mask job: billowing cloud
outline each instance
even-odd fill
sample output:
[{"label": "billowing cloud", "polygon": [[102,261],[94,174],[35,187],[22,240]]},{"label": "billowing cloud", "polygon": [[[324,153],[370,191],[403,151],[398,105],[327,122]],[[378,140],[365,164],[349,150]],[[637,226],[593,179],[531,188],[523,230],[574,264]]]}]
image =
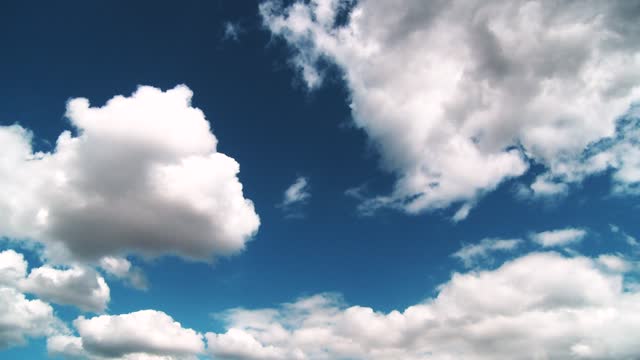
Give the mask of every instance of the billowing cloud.
[{"label": "billowing cloud", "polygon": [[12,250],[0,251],[0,286],[11,288],[21,293],[27,293],[35,295],[41,299],[52,303],[75,306],[84,311],[101,312],[105,311],[110,298],[110,290],[103,277],[92,269],[84,266],[75,266],[62,269],[54,268],[49,265],[45,265],[31,270],[27,277],[28,264],[23,255]]},{"label": "billowing cloud", "polygon": [[18,285],[18,282],[26,277],[28,264],[23,255],[12,250],[6,250],[1,252],[0,253],[0,286],[10,286],[14,287]]},{"label": "billowing cloud", "polygon": [[549,247],[562,246],[581,241],[585,237],[587,233],[584,229],[574,228],[566,228],[564,229],[552,230],[531,234],[531,239],[535,242],[544,247]]},{"label": "billowing cloud", "polygon": [[27,337],[41,337],[56,333],[57,329],[61,327],[61,324],[54,314],[52,307],[48,304],[40,300],[30,300],[26,298],[24,294],[13,288],[5,287],[0,287],[0,349],[24,344]]},{"label": "billowing cloud", "polygon": [[[411,213],[461,204],[462,208],[454,217],[458,220],[463,219],[482,194],[494,189],[506,180],[524,174],[532,163],[543,165],[547,170],[530,186],[537,195],[559,194],[568,191],[565,184],[580,181],[591,174],[612,170],[616,186],[614,191],[632,192],[640,183],[637,111],[629,111],[632,102],[640,99],[640,28],[637,24],[640,7],[627,1],[483,1],[359,0],[312,0],[283,7],[279,1],[265,1],[260,8],[264,23],[273,34],[285,40],[293,50],[293,63],[310,89],[320,86],[327,63],[339,67],[350,93],[349,98],[355,124],[366,132],[381,153],[383,166],[398,177],[391,195],[371,198],[362,205],[367,211],[382,206],[401,208]],[[627,120],[616,120],[628,112]]]},{"label": "billowing cloud", "polygon": [[486,238],[475,244],[467,244],[453,254],[452,256],[457,258],[463,262],[465,266],[470,267],[477,263],[477,262],[487,258],[494,252],[498,252],[511,251],[521,244],[523,240],[517,239],[504,239]]},{"label": "billowing cloud", "polygon": [[17,125],[0,128],[0,141],[3,150],[0,154],[0,236],[34,239],[46,244],[51,257],[97,261],[104,256],[117,256],[134,251],[149,256],[176,254],[186,257],[205,260],[217,255],[229,255],[242,250],[259,226],[259,219],[250,200],[244,198],[241,184],[238,178],[239,164],[233,159],[216,151],[217,140],[201,110],[191,106],[192,90],[183,85],[167,91],[147,86],[141,87],[129,97],[116,96],[101,107],[91,107],[87,99],[78,98],[68,101],[66,114],[76,135],[67,131],[60,134],[54,151],[49,153],[33,152],[31,146],[31,132]]},{"label": "billowing cloud", "polygon": [[28,264],[23,255],[12,250],[0,251],[0,350],[10,347],[24,344],[27,337],[39,337],[51,335],[64,330],[64,325],[56,318],[52,306],[38,299],[30,300],[19,289],[20,283],[26,275]]},{"label": "billowing cloud", "polygon": [[20,282],[20,287],[23,291],[34,294],[40,298],[49,302],[66,305],[73,305],[85,311],[98,312],[102,312],[106,310],[110,297],[110,290],[103,277],[98,274],[93,270],[85,267],[74,267],[66,269],[57,269],[46,265],[32,270],[27,278]]},{"label": "billowing cloud", "polygon": [[117,315],[102,315],[88,319],[81,316],[73,322],[80,337],[65,336],[51,337],[48,342],[48,353],[69,356],[77,356],[82,354],[86,357],[95,358],[148,359],[183,359],[192,358],[199,354],[204,352],[204,343],[202,335],[191,329],[186,328],[161,311],[145,310],[127,314]]},{"label": "billowing cloud", "polygon": [[[624,290],[622,267],[602,267],[603,258],[565,257],[556,253],[531,253],[505,263],[497,269],[454,274],[448,282],[440,286],[437,296],[401,311],[381,312],[362,306],[347,306],[335,295],[320,294],[275,308],[255,310],[235,309],[226,314],[228,331],[222,334],[206,333],[209,350],[215,358],[240,360],[293,359],[368,359],[372,360],[413,359],[468,359],[472,360],[521,359],[629,359],[640,357],[640,292]],[[611,257],[606,262],[615,264]]]}]

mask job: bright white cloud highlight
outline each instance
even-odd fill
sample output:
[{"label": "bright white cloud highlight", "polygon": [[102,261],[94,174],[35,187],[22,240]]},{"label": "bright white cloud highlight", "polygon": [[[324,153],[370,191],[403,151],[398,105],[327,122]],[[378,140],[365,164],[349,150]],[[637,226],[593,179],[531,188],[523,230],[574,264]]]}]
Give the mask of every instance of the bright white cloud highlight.
[{"label": "bright white cloud highlight", "polygon": [[96,261],[105,256],[116,256],[131,252],[152,256],[175,254],[190,258],[207,260],[214,256],[233,254],[242,250],[258,229],[260,223],[251,201],[244,198],[241,184],[238,178],[239,164],[233,159],[216,151],[217,140],[201,110],[191,106],[192,90],[182,85],[166,91],[144,85],[129,97],[116,96],[101,107],[91,107],[87,99],[78,98],[68,101],[66,114],[77,133],[63,132],[58,139],[55,150],[50,153],[32,153],[30,132],[19,126],[0,127],[0,236],[35,239],[48,245],[49,255]]},{"label": "bright white cloud highlight", "polygon": [[283,359],[367,359],[371,360],[466,359],[472,360],[521,359],[614,359],[637,358],[640,353],[640,293],[623,290],[623,274],[614,268],[604,269],[599,260],[582,257],[567,258],[556,253],[532,253],[505,263],[497,269],[454,274],[450,281],[440,286],[436,297],[399,311],[384,313],[362,306],[347,307],[335,296],[323,294],[306,298],[275,308],[256,310],[235,309],[227,313],[228,332],[221,334],[207,333],[209,351],[217,358],[240,360]]},{"label": "bright white cloud highlight", "polygon": [[503,252],[515,250],[523,241],[519,239],[502,239],[486,238],[475,244],[467,244],[452,255],[462,261],[466,267],[470,267],[476,264],[480,261],[484,260],[491,256],[492,253],[497,252]]},{"label": "bright white cloud highlight", "polygon": [[411,213],[462,204],[464,210],[455,217],[462,218],[482,194],[494,189],[507,179],[523,175],[532,161],[543,165],[549,170],[533,184],[533,191],[541,195],[558,194],[566,191],[564,183],[579,181],[590,174],[612,169],[618,190],[635,190],[640,182],[637,120],[616,127],[616,119],[627,112],[633,101],[640,99],[640,44],[637,40],[639,8],[625,0],[573,2],[553,1],[446,1],[426,2],[419,0],[312,0],[283,7],[279,1],[266,1],[260,8],[264,23],[273,34],[285,40],[293,50],[293,62],[310,89],[319,86],[323,78],[323,66],[328,62],[338,66],[350,91],[349,98],[355,124],[364,130],[380,151],[384,167],[399,178],[391,195],[372,198],[363,205],[369,210],[382,206],[401,208]]},{"label": "bright white cloud highlight", "polygon": [[544,247],[550,247],[563,246],[574,243],[579,242],[586,236],[586,232],[584,229],[570,228],[554,230],[536,233],[531,235],[531,239],[535,242]]}]

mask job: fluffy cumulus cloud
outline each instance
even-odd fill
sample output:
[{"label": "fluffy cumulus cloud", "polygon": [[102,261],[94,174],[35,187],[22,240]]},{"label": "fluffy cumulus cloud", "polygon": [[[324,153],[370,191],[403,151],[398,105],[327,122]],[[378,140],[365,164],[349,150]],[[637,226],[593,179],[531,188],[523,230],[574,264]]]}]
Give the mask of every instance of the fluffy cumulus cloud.
[{"label": "fluffy cumulus cloud", "polygon": [[65,305],[73,305],[84,311],[101,312],[105,311],[110,298],[110,289],[102,276],[92,269],[82,266],[69,267],[64,269],[60,269],[45,265],[31,270],[27,277],[27,270],[28,264],[23,255],[12,250],[0,251],[0,286],[8,287],[16,291],[32,294],[45,301]]},{"label": "fluffy cumulus cloud", "polygon": [[12,250],[0,251],[0,350],[10,347],[24,344],[29,337],[41,337],[63,332],[65,328],[55,315],[52,307],[47,303],[37,299],[28,299],[19,289],[19,285],[26,275],[28,264],[22,255]]},{"label": "fluffy cumulus cloud", "polygon": [[625,290],[623,272],[628,269],[618,266],[621,260],[610,254],[607,258],[567,257],[551,252],[529,254],[505,263],[497,269],[454,274],[448,282],[440,286],[438,295],[404,310],[384,313],[362,306],[347,307],[336,296],[320,294],[275,308],[256,310],[235,309],[227,313],[228,331],[220,334],[206,333],[209,350],[216,359],[254,360],[263,359],[367,359],[371,360],[412,359],[629,359],[640,357],[640,293]]},{"label": "fluffy cumulus cloud", "polygon": [[76,267],[65,269],[57,269],[46,265],[32,270],[27,278],[20,282],[20,286],[23,291],[33,294],[44,300],[58,304],[69,305],[73,305],[85,311],[98,312],[104,312],[110,299],[110,290],[103,277],[96,273],[94,270],[83,267]]},{"label": "fluffy cumulus cloud", "polygon": [[117,256],[131,251],[153,256],[170,253],[198,259],[209,259],[213,256],[233,254],[241,250],[259,227],[259,219],[250,200],[244,198],[242,186],[238,178],[239,164],[232,158],[216,151],[217,140],[201,110],[191,106],[192,91],[184,85],[165,91],[144,85],[130,96],[116,96],[100,107],[92,107],[87,99],[75,98],[68,101],[66,114],[75,132],[65,131],[59,136],[54,152],[33,152],[31,145],[32,133],[17,125],[0,128],[0,141],[3,150],[0,154],[0,236],[33,239],[45,243],[51,257],[98,261],[103,256]]},{"label": "fluffy cumulus cloud", "polygon": [[[320,86],[327,63],[340,68],[350,93],[350,103],[355,124],[364,130],[380,151],[384,167],[399,177],[390,195],[370,198],[363,208],[390,206],[414,212],[462,204],[457,220],[463,218],[481,195],[495,188],[507,179],[520,176],[534,163],[543,165],[546,170],[532,185],[529,192],[539,194],[565,193],[567,184],[606,170],[612,171],[617,191],[637,191],[640,176],[637,111],[629,110],[632,103],[640,98],[640,28],[637,21],[640,9],[637,3],[626,1],[491,1],[351,0],[312,0],[283,7],[279,1],[265,1],[260,8],[264,23],[273,34],[285,40],[293,49],[293,62],[310,88]],[[617,121],[626,112],[627,120]]]},{"label": "fluffy cumulus cloud", "polygon": [[13,288],[5,287],[0,287],[0,350],[4,349],[11,346],[21,345],[25,343],[27,337],[40,337],[55,333],[61,324],[54,314],[53,309],[50,305],[38,299],[32,300],[27,299],[24,294]]},{"label": "fluffy cumulus cloud", "polygon": [[452,256],[463,262],[465,266],[470,267],[477,263],[490,257],[493,252],[503,252],[515,250],[523,241],[519,239],[504,239],[486,238],[475,244],[467,244],[457,251]]},{"label": "fluffy cumulus cloud", "polygon": [[563,229],[553,230],[531,234],[531,239],[535,242],[544,247],[550,247],[563,246],[578,242],[579,242],[585,237],[587,233],[584,229],[574,228],[567,228]]},{"label": "fluffy cumulus cloud", "polygon": [[132,313],[119,315],[104,315],[87,319],[81,316],[73,322],[79,336],[58,335],[48,338],[47,349],[50,354],[69,358],[78,357],[97,359],[101,358],[134,360],[151,359],[161,360],[194,359],[199,354],[204,353],[204,343],[202,335],[191,329],[185,328],[165,313],[153,310],[145,310]]}]

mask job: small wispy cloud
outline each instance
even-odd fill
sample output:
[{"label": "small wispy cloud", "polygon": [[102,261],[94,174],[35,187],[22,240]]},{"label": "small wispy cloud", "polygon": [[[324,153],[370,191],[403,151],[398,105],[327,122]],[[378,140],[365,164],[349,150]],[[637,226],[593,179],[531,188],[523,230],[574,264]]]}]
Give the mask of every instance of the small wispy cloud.
[{"label": "small wispy cloud", "polygon": [[465,267],[471,267],[481,261],[490,259],[492,253],[497,252],[503,252],[512,251],[522,243],[522,240],[518,239],[506,239],[486,238],[475,244],[469,244],[465,245],[451,256],[455,257],[462,261]]},{"label": "small wispy cloud", "polygon": [[224,24],[223,40],[225,40],[238,41],[240,34],[244,31],[239,23],[230,21],[226,21]]},{"label": "small wispy cloud", "polygon": [[562,246],[581,241],[587,234],[586,230],[577,228],[564,228],[566,229],[553,230],[530,234],[530,239],[543,247],[551,247]]},{"label": "small wispy cloud", "polygon": [[311,197],[309,181],[307,177],[300,176],[285,190],[282,202],[278,205],[285,213],[287,218],[296,218],[303,217],[301,206],[307,203],[308,199]]},{"label": "small wispy cloud", "polygon": [[612,233],[621,235],[622,237],[629,246],[634,247],[640,247],[640,242],[634,237],[628,234],[624,231],[618,226],[614,224],[610,224],[610,229]]}]

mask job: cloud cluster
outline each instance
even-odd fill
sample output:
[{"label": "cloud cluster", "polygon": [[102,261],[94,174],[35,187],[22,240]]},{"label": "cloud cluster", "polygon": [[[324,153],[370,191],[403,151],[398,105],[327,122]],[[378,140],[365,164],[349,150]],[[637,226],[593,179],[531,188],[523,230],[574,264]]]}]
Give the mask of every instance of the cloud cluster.
[{"label": "cloud cluster", "polygon": [[364,130],[381,153],[383,165],[399,177],[391,195],[372,198],[363,205],[369,209],[384,206],[401,208],[411,213],[462,204],[457,220],[463,218],[480,196],[508,179],[524,174],[532,163],[543,164],[548,170],[534,182],[530,191],[539,194],[556,194],[566,191],[566,183],[576,182],[591,174],[611,169],[619,190],[637,189],[640,171],[637,121],[616,126],[617,119],[628,111],[632,102],[640,98],[640,28],[636,22],[640,7],[623,0],[574,2],[558,1],[437,1],[426,3],[420,0],[314,0],[307,2],[297,1],[285,8],[278,1],[266,1],[260,8],[264,24],[275,35],[285,40],[293,50],[293,62],[310,89],[320,86],[327,63],[337,65],[350,92],[350,103],[355,124]]},{"label": "cloud cluster", "polygon": [[25,344],[27,337],[40,337],[54,334],[64,328],[61,322],[55,317],[53,309],[50,305],[38,299],[30,300],[19,290],[20,283],[26,275],[28,265],[23,256],[12,250],[0,251],[0,350],[13,346]]},{"label": "cloud cluster", "polygon": [[185,257],[205,260],[218,255],[228,255],[240,251],[257,230],[260,222],[251,201],[244,198],[241,184],[238,178],[239,164],[233,159],[216,151],[217,141],[202,111],[191,106],[192,91],[183,85],[165,91],[144,85],[129,97],[116,96],[101,107],[91,107],[87,99],[78,98],[68,101],[66,114],[75,132],[64,131],[59,137],[54,151],[47,153],[31,151],[31,132],[17,125],[0,128],[0,141],[4,150],[0,153],[0,236],[32,239],[46,244],[49,257],[62,261],[70,259],[96,261],[105,256],[115,256],[135,252],[150,256],[177,254]]},{"label": "cloud cluster", "polygon": [[97,312],[104,312],[110,299],[110,289],[102,276],[96,273],[94,270],[83,267],[78,267],[61,270],[46,265],[39,268],[33,269],[27,278],[20,283],[20,288],[25,292],[33,294],[46,301],[58,304],[69,305],[74,305],[84,311]]},{"label": "cloud cluster", "polygon": [[[440,286],[438,296],[403,310],[381,313],[368,307],[356,306],[346,307],[336,296],[323,294],[306,298],[275,308],[256,310],[235,309],[226,314],[229,330],[223,334],[207,333],[209,351],[218,359],[250,360],[303,359],[361,359],[380,360],[403,359],[469,359],[473,360],[518,359],[628,359],[640,357],[640,293],[623,290],[623,268],[602,266],[601,261],[583,257],[568,258],[556,253],[532,253],[507,262],[497,269],[454,274],[450,281]],[[615,264],[614,256],[605,261]]]},{"label": "cloud cluster", "polygon": [[84,311],[97,312],[104,312],[110,300],[110,289],[102,276],[92,269],[82,266],[77,266],[60,269],[45,265],[32,269],[27,276],[28,264],[23,255],[12,250],[0,251],[0,269],[2,273],[0,277],[0,286],[5,286],[18,292],[32,294],[45,301],[63,305],[73,305]]}]

